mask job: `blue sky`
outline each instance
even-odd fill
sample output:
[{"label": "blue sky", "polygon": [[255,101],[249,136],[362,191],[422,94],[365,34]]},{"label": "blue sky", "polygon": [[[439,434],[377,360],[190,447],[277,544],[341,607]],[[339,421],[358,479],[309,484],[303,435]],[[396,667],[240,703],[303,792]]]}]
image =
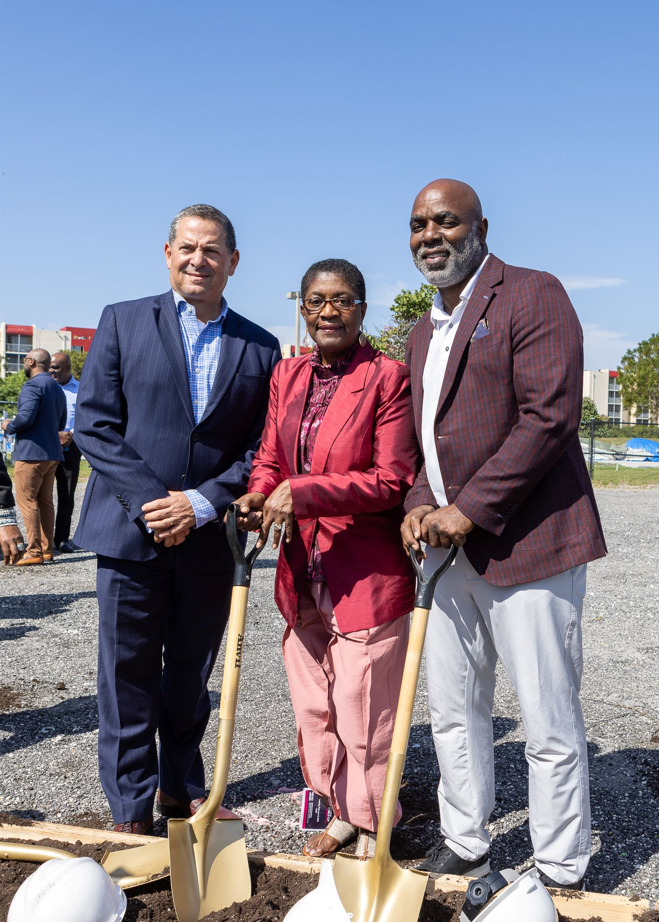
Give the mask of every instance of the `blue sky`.
[{"label": "blue sky", "polygon": [[549,270],[566,283],[586,333],[586,367],[615,367],[625,349],[659,330],[655,274],[657,239],[657,31],[659,7],[655,0],[520,2],[512,0],[422,5],[399,2],[211,2],[39,1],[4,5],[2,31],[2,136],[1,319],[44,326],[95,326],[105,303],[158,293],[169,287],[162,249],[171,216],[186,205],[202,201],[220,206],[235,222],[242,259],[226,293],[231,306],[291,341],[294,304],[285,298],[313,260],[340,255],[357,263],[367,278],[370,329],[384,324],[393,294],[422,281],[409,256],[407,221],[418,188],[439,175],[462,179],[477,188],[490,221],[490,248],[507,262]]}]

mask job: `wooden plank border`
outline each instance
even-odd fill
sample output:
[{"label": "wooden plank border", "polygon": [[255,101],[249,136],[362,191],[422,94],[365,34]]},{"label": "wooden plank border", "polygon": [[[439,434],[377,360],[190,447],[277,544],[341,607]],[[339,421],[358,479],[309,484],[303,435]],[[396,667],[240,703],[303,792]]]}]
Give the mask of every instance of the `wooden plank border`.
[{"label": "wooden plank border", "polygon": [[[653,908],[647,900],[632,901],[625,897],[605,894],[555,890],[550,890],[552,897],[561,914],[571,920],[582,920],[597,915],[605,922],[633,922],[645,912]],[[152,836],[141,836],[102,830],[48,823],[35,823],[29,826],[0,825],[0,841],[21,841],[51,839],[64,843],[98,844],[104,842],[131,845],[145,844],[163,840]],[[252,862],[304,873],[319,873],[321,859],[248,850],[249,858]],[[466,891],[470,882],[469,878],[447,875],[439,879],[429,881],[428,892]]]}]

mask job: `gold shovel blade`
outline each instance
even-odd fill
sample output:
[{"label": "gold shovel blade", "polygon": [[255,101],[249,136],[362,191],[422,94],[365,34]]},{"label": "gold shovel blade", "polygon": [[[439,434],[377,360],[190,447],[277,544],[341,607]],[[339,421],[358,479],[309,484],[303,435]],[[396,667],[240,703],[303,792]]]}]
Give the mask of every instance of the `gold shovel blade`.
[{"label": "gold shovel blade", "polygon": [[212,912],[216,912],[229,906],[235,902],[243,902],[251,897],[251,881],[242,820],[212,820],[205,847],[206,833],[205,826],[187,820],[169,819],[168,832],[171,860],[171,881],[174,906],[179,922],[196,922]]},{"label": "gold shovel blade", "polygon": [[114,883],[118,885],[123,890],[139,887],[148,882],[169,876],[169,844],[167,838],[160,841],[119,851],[106,851],[101,861],[102,866],[110,876]]},{"label": "gold shovel blade", "polygon": [[420,914],[429,874],[412,869],[402,869],[388,854],[382,861],[375,858],[364,861],[353,856],[340,854],[336,858],[334,864],[334,880],[343,906],[347,912],[352,914],[352,922],[413,922]]}]

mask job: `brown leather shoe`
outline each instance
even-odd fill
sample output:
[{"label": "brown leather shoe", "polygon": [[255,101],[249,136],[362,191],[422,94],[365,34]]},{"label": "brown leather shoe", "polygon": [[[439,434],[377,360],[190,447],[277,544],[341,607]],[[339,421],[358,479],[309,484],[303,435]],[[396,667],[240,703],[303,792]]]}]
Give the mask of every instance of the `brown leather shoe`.
[{"label": "brown leather shoe", "polygon": [[[243,818],[221,805],[216,813],[215,818],[219,820],[238,820]],[[203,797],[194,800],[190,802],[189,809],[190,815],[194,815],[200,808],[207,798]]]},{"label": "brown leather shoe", "polygon": [[52,562],[53,558],[53,554],[44,553],[43,556],[43,561],[46,562]]},{"label": "brown leather shoe", "polygon": [[146,819],[135,821],[130,821],[114,825],[114,831],[116,832],[140,835],[150,835],[153,831],[153,818],[151,817]]},{"label": "brown leather shoe", "polygon": [[43,564],[43,557],[23,557],[16,562],[15,566],[22,566],[39,565]]},{"label": "brown leather shoe", "polygon": [[[196,813],[205,801],[206,797],[197,798],[191,801],[179,801],[159,789],[157,795],[156,801],[159,813],[163,816],[170,818],[188,818]],[[216,819],[239,819],[241,818],[226,808],[220,807],[216,814]]]}]

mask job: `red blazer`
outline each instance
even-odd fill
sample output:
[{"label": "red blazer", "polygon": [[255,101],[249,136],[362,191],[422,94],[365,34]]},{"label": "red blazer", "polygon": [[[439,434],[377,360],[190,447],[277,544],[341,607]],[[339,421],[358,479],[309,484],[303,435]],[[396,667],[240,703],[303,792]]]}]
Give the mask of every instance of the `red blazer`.
[{"label": "red blazer", "polygon": [[[464,550],[476,571],[492,584],[506,586],[542,579],[607,554],[592,487],[578,438],[582,404],[583,338],[578,318],[560,281],[547,273],[510,266],[490,255],[476,284],[456,333],[438,404],[435,427],[440,465],[448,499],[478,526],[468,537]],[[422,376],[433,329],[429,311],[418,322],[409,336],[406,359],[411,368],[417,434],[421,444]],[[405,502],[406,509],[436,502],[428,483],[424,464]],[[489,333],[472,339],[480,320]]]},{"label": "red blazer", "polygon": [[281,481],[290,480],[296,520],[292,540],[279,555],[274,600],[290,626],[296,624],[299,596],[306,578],[308,562],[316,529],[327,583],[341,632],[352,632],[385,623],[412,611],[414,600],[414,575],[399,538],[404,498],[415,479],[418,457],[408,369],[366,345],[359,346],[331,401],[317,435],[311,473],[299,474],[299,434],[312,372],[308,355],[278,363],[271,381],[269,409],[261,444],[254,460],[248,490],[270,494]]}]

